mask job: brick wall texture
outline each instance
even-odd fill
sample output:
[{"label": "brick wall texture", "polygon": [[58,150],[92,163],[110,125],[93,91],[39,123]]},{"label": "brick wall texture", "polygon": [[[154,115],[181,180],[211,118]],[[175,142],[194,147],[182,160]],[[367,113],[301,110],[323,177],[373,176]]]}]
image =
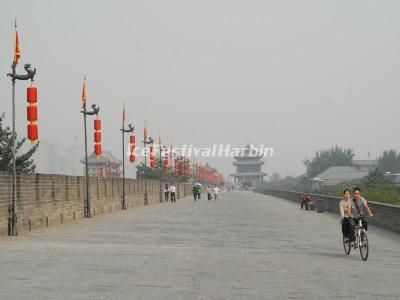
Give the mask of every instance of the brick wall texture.
[{"label": "brick wall texture", "polygon": [[[23,233],[37,228],[53,226],[79,221],[84,216],[84,202],[86,195],[86,184],[85,177],[43,174],[22,174],[17,176],[17,215],[18,233]],[[104,178],[90,177],[90,196],[92,217],[121,210],[122,178]],[[9,215],[8,210],[12,194],[12,176],[7,173],[0,172],[0,235],[8,235],[8,221]],[[125,197],[128,209],[144,205],[144,198],[145,180],[125,179]],[[160,203],[160,188],[159,181],[148,180],[148,205]],[[177,186],[177,199],[191,195],[192,185],[180,183]]]}]

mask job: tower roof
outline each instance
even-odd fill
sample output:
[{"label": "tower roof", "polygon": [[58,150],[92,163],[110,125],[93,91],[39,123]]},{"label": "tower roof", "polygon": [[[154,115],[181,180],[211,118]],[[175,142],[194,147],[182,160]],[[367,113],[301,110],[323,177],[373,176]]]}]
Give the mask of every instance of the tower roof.
[{"label": "tower roof", "polygon": [[[100,166],[113,165],[117,167],[121,166],[122,162],[114,156],[111,152],[107,151],[102,151],[102,155],[98,159],[94,152],[88,156],[88,164],[91,165],[98,165]],[[81,163],[85,164],[85,158],[81,159]]]}]

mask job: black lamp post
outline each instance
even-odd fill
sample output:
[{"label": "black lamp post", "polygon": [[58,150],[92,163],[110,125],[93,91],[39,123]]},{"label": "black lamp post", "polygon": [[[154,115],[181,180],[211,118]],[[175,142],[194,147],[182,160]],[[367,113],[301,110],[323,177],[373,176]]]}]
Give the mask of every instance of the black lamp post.
[{"label": "black lamp post", "polygon": [[160,194],[160,200],[161,204],[163,202],[162,193],[162,160],[162,153],[167,151],[168,150],[166,146],[162,146],[160,143],[159,148],[159,176]]},{"label": "black lamp post", "polygon": [[85,167],[86,189],[86,197],[84,207],[84,217],[87,218],[91,218],[90,196],[89,193],[89,181],[88,160],[87,139],[87,116],[91,116],[96,115],[97,117],[100,109],[101,108],[96,106],[96,104],[92,104],[92,111],[87,111],[86,106],[86,100],[83,105],[83,110],[80,112],[83,114],[84,122],[84,127],[85,149]]},{"label": "black lamp post", "polygon": [[196,168],[195,164],[195,160],[193,156],[192,167],[192,183],[194,186],[195,182],[195,166]]},{"label": "black lamp post", "polygon": [[[178,155],[176,152],[172,151],[172,147],[169,154],[171,169],[170,174],[170,184],[171,186],[173,181],[172,179],[174,172],[173,168],[172,167],[172,158],[175,157],[176,157],[177,159]],[[174,166],[175,168],[175,163]],[[179,166],[178,167],[179,169]]]},{"label": "black lamp post", "polygon": [[9,218],[8,235],[13,236],[18,236],[17,227],[17,199],[16,160],[16,136],[15,121],[16,117],[15,102],[15,89],[16,81],[19,80],[23,81],[28,80],[33,81],[36,73],[36,67],[32,70],[30,64],[25,64],[24,68],[28,74],[20,75],[16,74],[17,61],[14,60],[11,68],[13,72],[6,75],[11,77],[12,83],[12,179],[13,177],[12,186],[12,195],[11,204],[9,210]]},{"label": "black lamp post", "polygon": [[147,183],[148,179],[147,168],[147,146],[148,144],[152,144],[154,143],[154,139],[151,137],[147,138],[149,139],[144,138],[143,143],[144,143],[145,157],[145,163],[144,167],[145,177],[145,186],[144,201],[144,205],[148,205],[148,190]]},{"label": "black lamp post", "polygon": [[127,209],[126,205],[125,194],[125,144],[124,139],[125,133],[133,133],[135,127],[130,124],[129,123],[128,128],[125,128],[125,126],[123,123],[121,130],[120,128],[122,135],[122,155],[123,175],[123,179],[122,186],[123,184],[122,191],[122,199],[121,208],[122,210],[126,210]]},{"label": "black lamp post", "polygon": [[[179,162],[183,160],[183,162],[185,158],[181,155],[179,154],[176,155],[176,159],[178,162],[178,175],[179,177],[180,165],[179,167]],[[180,191],[178,187],[178,199],[180,196]]]}]

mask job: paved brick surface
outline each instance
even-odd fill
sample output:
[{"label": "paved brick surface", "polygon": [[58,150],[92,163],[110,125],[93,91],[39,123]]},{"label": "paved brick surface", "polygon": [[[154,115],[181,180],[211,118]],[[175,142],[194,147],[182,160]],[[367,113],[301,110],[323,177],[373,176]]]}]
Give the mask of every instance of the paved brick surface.
[{"label": "paved brick surface", "polygon": [[294,203],[268,196],[246,192],[223,193],[219,202],[203,200],[195,204],[189,199],[182,200],[173,205],[169,203],[139,208],[87,220],[77,225],[71,224],[33,232],[29,236],[0,239],[0,299],[219,299],[331,299],[336,297],[343,299],[400,299],[400,236],[371,226],[369,233],[371,248],[370,259],[363,263],[357,251],[346,257],[342,248],[339,223],[336,215],[301,211]]}]

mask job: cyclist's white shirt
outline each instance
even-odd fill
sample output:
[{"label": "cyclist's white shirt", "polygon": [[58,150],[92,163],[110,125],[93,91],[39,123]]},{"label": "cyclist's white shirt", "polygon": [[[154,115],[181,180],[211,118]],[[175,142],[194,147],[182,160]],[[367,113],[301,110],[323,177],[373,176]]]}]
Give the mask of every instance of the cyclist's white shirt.
[{"label": "cyclist's white shirt", "polygon": [[[360,211],[363,215],[365,215],[365,211],[364,209],[366,205],[367,201],[366,203],[365,197],[364,199],[362,196],[357,204]],[[353,198],[351,198],[352,213],[354,218],[360,217],[360,215],[357,209]]]}]

